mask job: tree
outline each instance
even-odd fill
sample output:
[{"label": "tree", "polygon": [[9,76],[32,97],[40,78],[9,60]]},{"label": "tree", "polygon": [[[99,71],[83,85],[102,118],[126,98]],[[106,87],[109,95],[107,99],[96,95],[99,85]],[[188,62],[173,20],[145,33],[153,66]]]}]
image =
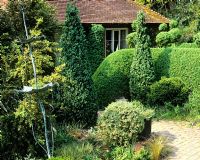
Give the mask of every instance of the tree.
[{"label": "tree", "polygon": [[[22,16],[20,10],[21,6],[22,8],[21,2],[23,2],[23,6],[26,13],[27,28],[32,29],[36,26],[37,22],[37,19],[42,18],[43,18],[43,23],[38,26],[38,27],[47,38],[48,40],[53,41],[55,38],[55,34],[58,28],[58,24],[56,19],[55,16],[55,11],[46,1],[42,0],[20,0],[22,1],[16,0],[9,0],[5,10],[1,10],[0,15],[0,23],[1,27],[0,31],[4,29],[4,32],[0,32],[0,36],[3,33],[9,33],[9,35],[13,38],[11,39],[19,38],[23,38],[24,36],[24,30],[23,21],[21,20]],[[1,23],[5,18],[5,16],[7,16],[6,23]]]},{"label": "tree", "polygon": [[[0,43],[0,62],[1,60],[0,68],[1,66],[0,77],[1,77],[0,82],[2,82],[0,88],[0,100],[1,104],[0,109],[3,105],[5,110],[0,110],[0,131],[2,138],[2,142],[0,139],[0,152],[3,154],[0,156],[6,157],[9,159],[15,159],[18,157],[24,156],[29,153],[40,156],[44,153],[38,145],[35,145],[35,139],[44,141],[44,135],[42,131],[42,118],[39,109],[37,101],[36,94],[19,94],[15,89],[19,90],[23,88],[23,86],[35,86],[33,75],[33,70],[30,56],[29,55],[29,46],[25,44],[20,46],[18,40],[14,40],[9,46],[4,46]],[[65,77],[60,74],[62,70],[62,66],[55,66],[56,57],[59,52],[58,44],[47,40],[39,40],[32,43],[32,52],[35,59],[37,75],[38,75],[38,82],[39,86],[52,82],[61,82],[65,81]],[[52,112],[51,110],[52,104],[52,90],[47,90],[41,93],[38,93],[41,101],[42,101],[44,106],[47,110],[48,115],[49,119]],[[41,36],[42,34],[41,30],[38,29],[38,26],[43,23],[42,19],[38,19],[36,27],[30,31],[31,35],[30,37],[34,37]],[[15,140],[15,146],[11,143]],[[33,129],[35,134],[37,136],[33,136]]]},{"label": "tree", "polygon": [[63,102],[63,106],[62,106],[64,114],[63,117],[66,121],[71,122],[79,123],[88,124],[88,125],[94,123],[96,115],[96,109],[93,103],[94,99],[92,88],[92,83],[91,74],[92,76],[90,65],[88,59],[87,41],[86,39],[85,32],[79,18],[79,12],[76,6],[71,3],[67,3],[66,18],[60,43],[62,48],[61,58],[61,62],[65,63],[66,67],[63,72],[64,76],[70,77],[73,82],[70,87],[66,88],[64,84],[63,89],[61,87],[61,91],[64,96],[60,97]]},{"label": "tree", "polygon": [[139,12],[137,16],[136,25],[137,38],[136,47],[136,54],[134,57],[133,55],[133,59],[130,71],[130,81],[129,83],[130,87],[130,91],[131,97],[132,99],[145,100],[145,99],[149,84],[151,84],[153,81],[155,76],[154,75],[154,71],[152,58],[150,48],[150,39],[148,35],[146,33],[146,28],[144,23],[145,17],[144,18],[144,13],[140,12]]},{"label": "tree", "polygon": [[89,57],[88,59],[90,63],[92,71],[93,74],[95,71],[98,67],[102,61],[104,57],[105,50],[104,43],[104,36],[105,30],[103,26],[99,24],[92,24],[92,28],[91,26],[90,31],[88,38],[89,44],[88,49],[89,47]]}]

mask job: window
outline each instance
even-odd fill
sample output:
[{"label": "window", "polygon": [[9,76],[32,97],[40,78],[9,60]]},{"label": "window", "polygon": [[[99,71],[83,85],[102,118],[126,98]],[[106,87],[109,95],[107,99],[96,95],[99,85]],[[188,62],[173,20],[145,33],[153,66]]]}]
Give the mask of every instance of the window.
[{"label": "window", "polygon": [[107,29],[106,30],[106,42],[105,40],[106,44],[105,43],[106,51],[106,55],[115,51],[119,49],[122,49],[127,47],[126,41],[126,37],[128,33],[128,29],[126,28],[109,28]]}]

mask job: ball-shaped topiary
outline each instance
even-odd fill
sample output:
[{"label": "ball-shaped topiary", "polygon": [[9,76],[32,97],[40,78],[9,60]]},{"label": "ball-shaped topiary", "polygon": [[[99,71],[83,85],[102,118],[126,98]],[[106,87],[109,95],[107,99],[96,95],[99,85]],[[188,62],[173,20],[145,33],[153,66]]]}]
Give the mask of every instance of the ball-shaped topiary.
[{"label": "ball-shaped topiary", "polygon": [[137,39],[136,40],[137,36],[137,33],[135,32],[128,34],[126,38],[126,42],[127,42],[129,48],[135,48],[136,43]]},{"label": "ball-shaped topiary", "polygon": [[134,102],[129,102],[125,100],[120,100],[110,104],[102,113],[99,117],[98,119],[97,130],[98,135],[100,135],[103,141],[110,145],[116,146],[119,145],[124,146],[129,145],[136,141],[139,133],[143,130],[144,126],[144,119],[143,114],[140,113],[140,109],[138,108],[143,108],[141,103],[136,101]]},{"label": "ball-shaped topiary", "polygon": [[152,104],[164,105],[166,102],[170,102],[174,105],[181,105],[188,100],[188,98],[190,91],[188,87],[186,87],[186,86],[181,79],[174,77],[170,78],[162,78],[160,81],[156,82],[150,86],[150,91],[148,94],[148,101]]},{"label": "ball-shaped topiary", "polygon": [[163,23],[159,25],[159,31],[166,31],[168,29],[168,25],[165,23]]},{"label": "ball-shaped topiary", "polygon": [[166,32],[160,32],[156,37],[156,43],[157,43],[159,47],[166,47],[170,42],[170,34],[169,33],[165,31]]}]

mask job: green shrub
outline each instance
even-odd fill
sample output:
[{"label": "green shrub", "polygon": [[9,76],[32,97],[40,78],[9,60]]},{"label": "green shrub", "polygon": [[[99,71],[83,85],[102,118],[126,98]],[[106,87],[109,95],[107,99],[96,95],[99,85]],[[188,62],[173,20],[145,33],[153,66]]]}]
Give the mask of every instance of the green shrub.
[{"label": "green shrub", "polygon": [[177,28],[178,26],[178,21],[174,20],[171,20],[169,24],[170,29]]},{"label": "green shrub", "polygon": [[178,46],[176,47],[181,48],[198,48],[198,45],[195,43],[183,43]]},{"label": "green shrub", "polygon": [[126,38],[126,42],[127,42],[129,48],[135,48],[137,36],[137,33],[135,32],[128,34]]},{"label": "green shrub", "polygon": [[147,95],[149,103],[152,104],[164,105],[166,102],[170,102],[174,105],[182,105],[188,100],[189,92],[189,88],[187,88],[183,82],[178,78],[162,78],[160,81],[156,82],[150,86],[150,90],[148,94]]},{"label": "green shrub", "polygon": [[130,99],[129,86],[129,79],[130,67],[132,59],[132,54],[130,49],[120,50],[108,56],[101,64],[93,75],[93,79],[95,91],[98,97],[98,99],[97,100],[100,108],[107,106],[110,103],[122,97],[125,97],[126,99]]},{"label": "green shrub", "polygon": [[133,56],[130,72],[130,79],[129,83],[131,98],[132,100],[136,100],[134,99],[145,101],[148,87],[149,83],[150,85],[154,80],[155,77],[153,62],[150,47],[150,38],[146,31],[147,29],[145,26],[144,22],[145,20],[145,16],[143,12],[139,12],[137,15],[136,26],[136,31],[137,35],[136,40],[136,49],[135,56]]},{"label": "green shrub", "polygon": [[168,32],[170,36],[170,41],[171,43],[175,43],[178,42],[181,37],[182,34],[180,29],[178,28],[174,28],[172,29]]},{"label": "green shrub", "polygon": [[156,44],[157,42],[158,46],[163,47],[164,45],[164,47],[168,45],[170,41],[170,34],[169,33],[165,31],[166,32],[160,32],[156,37]]},{"label": "green shrub", "polygon": [[99,24],[92,24],[92,28],[91,26],[90,31],[88,38],[89,44],[88,48],[90,53],[88,59],[90,63],[92,72],[93,74],[103,60],[105,51],[104,44],[104,38],[105,30],[103,26]]},{"label": "green shrub", "polygon": [[60,148],[55,151],[55,155],[59,155],[57,156],[62,157],[67,160],[69,159],[70,160],[79,160],[84,159],[85,156],[91,154],[93,151],[93,145],[87,142],[88,143],[84,142],[74,142],[70,143],[66,144],[68,145],[64,145]]},{"label": "green shrub", "polygon": [[200,45],[200,32],[198,32],[194,37],[194,41],[199,47]]},{"label": "green shrub", "polygon": [[151,160],[151,156],[150,152],[144,149],[144,147],[139,150],[140,151],[134,152],[133,147],[125,147],[117,146],[119,147],[115,147],[111,152],[111,155],[112,159],[117,160]]},{"label": "green shrub", "polygon": [[66,86],[66,84],[60,87],[61,97],[60,95],[61,108],[63,108],[63,114],[58,114],[63,116],[59,119],[63,121],[78,123],[77,122],[89,125],[93,125],[96,121],[97,108],[95,105],[95,98],[92,85],[92,81],[91,76],[92,76],[91,67],[89,60],[88,61],[89,55],[89,51],[86,38],[85,31],[81,23],[78,10],[76,6],[72,3],[68,3],[66,11],[66,18],[65,23],[63,27],[63,32],[61,38],[60,44],[62,48],[61,57],[60,59],[61,63],[65,63],[66,65],[62,73],[65,77],[69,77],[74,83]]},{"label": "green shrub", "polygon": [[[196,112],[200,111],[200,108],[198,96],[200,88],[200,67],[196,67],[200,65],[200,49],[196,48],[165,48],[167,49],[160,48],[156,48],[151,50],[153,59],[154,59],[156,78],[158,81],[162,76],[171,77],[180,77],[186,85],[192,89],[192,93],[189,97],[189,101],[187,105],[188,107],[191,106],[191,112],[196,109]],[[96,90],[98,97],[99,104],[103,107],[115,100],[121,97],[129,98],[130,94],[128,89],[129,85],[129,73],[132,60],[132,56],[134,56],[134,49],[123,49],[125,50],[120,50],[113,53],[106,58],[101,64],[93,75],[93,79]]]},{"label": "green shrub", "polygon": [[159,25],[159,31],[166,31],[168,29],[168,25],[165,23],[163,23]]},{"label": "green shrub", "polygon": [[139,133],[143,130],[144,124],[144,118],[142,114],[140,113],[140,109],[138,108],[142,107],[142,104],[138,102],[133,103],[125,101],[126,100],[120,100],[110,104],[102,113],[98,119],[97,130],[97,134],[99,134],[102,138],[102,140],[108,144],[116,146],[119,145],[123,145],[125,146],[134,143],[137,139]]},{"label": "green shrub", "polygon": [[53,157],[47,160],[72,160],[70,159],[60,157]]},{"label": "green shrub", "polygon": [[137,152],[135,152],[135,153],[132,160],[152,160],[151,157],[151,152],[150,152],[147,150],[143,148],[141,149]]},{"label": "green shrub", "polygon": [[132,160],[134,152],[133,151],[132,147],[126,147],[128,148],[117,146],[119,147],[115,147],[111,152],[112,159],[117,160]]}]

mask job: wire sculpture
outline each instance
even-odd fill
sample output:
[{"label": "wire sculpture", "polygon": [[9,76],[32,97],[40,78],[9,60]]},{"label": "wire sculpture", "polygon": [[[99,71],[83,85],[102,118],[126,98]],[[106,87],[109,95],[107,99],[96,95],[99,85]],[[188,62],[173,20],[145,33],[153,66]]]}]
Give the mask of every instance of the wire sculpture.
[{"label": "wire sculpture", "polygon": [[[26,23],[24,7],[23,2],[19,0],[20,7],[20,11],[22,14],[23,21],[26,37],[26,39],[22,41],[22,40],[19,42],[21,45],[22,46],[26,44],[28,45],[29,49],[29,55],[31,59],[33,70],[33,74],[35,83],[35,87],[34,88],[30,86],[23,86],[23,89],[21,90],[15,90],[16,92],[21,93],[30,94],[35,93],[37,101],[37,103],[39,106],[42,113],[44,128],[45,143],[46,147],[43,147],[37,140],[34,130],[33,125],[32,126],[32,130],[33,136],[35,140],[41,147],[46,153],[48,158],[50,158],[53,154],[54,143],[53,130],[52,130],[53,128],[51,124],[50,123],[51,131],[51,139],[52,143],[51,150],[50,149],[50,141],[48,135],[47,123],[46,114],[45,108],[38,95],[38,93],[40,93],[51,88],[55,85],[57,85],[57,83],[54,84],[51,82],[39,88],[38,85],[37,75],[36,70],[35,60],[32,53],[32,47],[31,43],[45,38],[45,36],[31,37],[29,37],[28,31]],[[2,106],[1,102],[0,105]]]}]

